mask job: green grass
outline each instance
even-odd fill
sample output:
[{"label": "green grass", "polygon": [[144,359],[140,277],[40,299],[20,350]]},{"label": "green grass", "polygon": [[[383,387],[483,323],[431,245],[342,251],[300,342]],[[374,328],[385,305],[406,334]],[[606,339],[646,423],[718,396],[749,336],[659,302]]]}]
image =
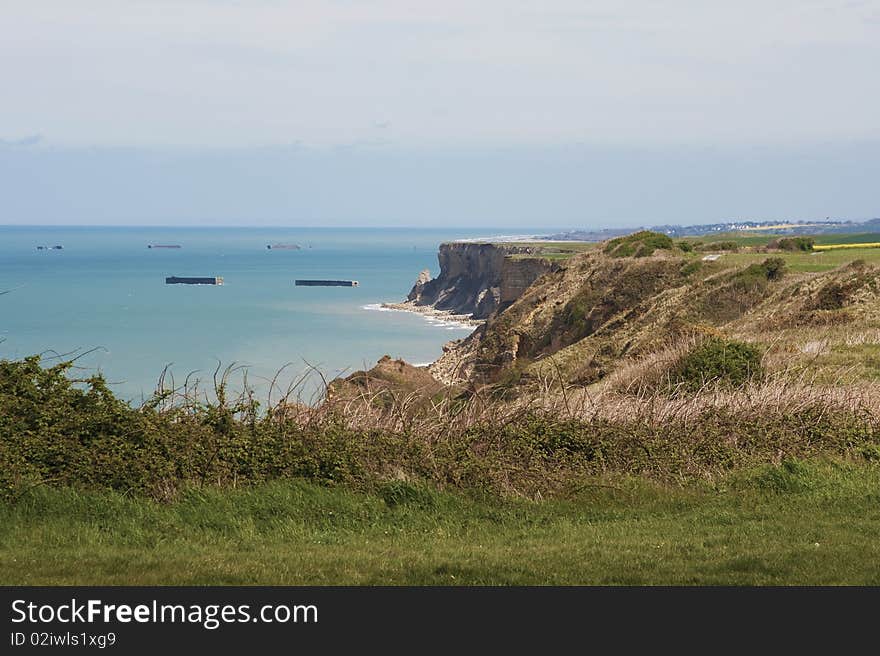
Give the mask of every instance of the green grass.
[{"label": "green grass", "polygon": [[[864,259],[869,262],[880,264],[880,248],[853,248],[839,251],[827,251],[819,255],[815,253],[779,253],[786,259],[790,270],[804,272],[818,272],[827,271],[857,259]],[[564,261],[576,254],[596,249],[602,243],[572,242],[518,242],[511,245],[540,247],[540,252],[528,255],[518,255],[510,256],[516,259],[541,258],[556,261]],[[743,247],[764,247],[773,239],[791,237],[787,235],[772,233],[726,232],[695,237],[685,237],[674,241],[701,242],[705,244],[726,241],[732,241]],[[817,245],[833,244],[871,243],[880,241],[880,233],[860,233],[856,234],[826,234],[813,236]],[[745,253],[724,253],[721,258],[727,266],[744,265],[762,261],[768,257],[766,253]],[[705,253],[698,252],[688,255],[694,258],[701,258]]]},{"label": "green grass", "polygon": [[[788,270],[796,272],[821,272],[831,270],[856,260],[860,259],[872,264],[880,264],[880,248],[853,248],[848,249],[811,253],[787,252],[773,253],[772,257],[782,257],[786,262]],[[750,264],[763,262],[768,257],[768,253],[724,253],[717,262],[713,263],[714,267],[720,268],[734,266],[745,266]],[[702,252],[689,256],[697,259],[703,256]]]},{"label": "green grass", "polygon": [[859,233],[855,234],[825,234],[816,236],[815,241],[817,245],[830,244],[846,244],[863,243],[880,242],[880,233]]},{"label": "green grass", "polygon": [[501,245],[527,246],[540,249],[535,254],[518,254],[510,256],[513,259],[529,259],[538,258],[556,261],[563,261],[568,259],[577,254],[595,249],[602,244],[598,243],[588,242],[571,242],[564,241],[560,242],[506,242]]},{"label": "green grass", "polygon": [[768,242],[775,238],[782,236],[776,233],[727,232],[720,232],[697,236],[690,236],[677,239],[677,241],[699,242],[704,245],[716,242],[727,241],[732,241],[743,247],[752,246],[766,246]]},{"label": "green grass", "polygon": [[806,360],[803,366],[811,374],[816,377],[817,382],[831,385],[854,381],[867,381],[880,382],[880,345],[874,344],[845,345],[837,344],[827,352]]},{"label": "green grass", "polygon": [[871,584],[880,583],[880,467],[868,461],[793,461],[738,474],[715,486],[663,487],[640,479],[598,480],[575,500],[533,502],[474,499],[396,483],[376,495],[320,487],[296,481],[278,482],[244,490],[191,489],[171,505],[107,492],[86,493],[65,489],[33,488],[15,503],[0,505],[0,584],[83,584]]},{"label": "green grass", "polygon": [[[741,232],[728,232],[681,238],[681,240],[691,242],[701,242],[705,244],[722,241],[732,241],[743,247],[763,247],[775,239],[792,238],[797,236],[772,232],[756,232],[745,231]],[[804,235],[814,238],[816,245],[831,244],[841,244],[868,243],[880,241],[880,233],[830,233],[832,234]]]},{"label": "green grass", "polygon": [[535,242],[500,242],[500,245],[539,247],[551,250],[563,250],[584,251],[594,249],[601,245],[601,242],[558,241],[537,241]]}]

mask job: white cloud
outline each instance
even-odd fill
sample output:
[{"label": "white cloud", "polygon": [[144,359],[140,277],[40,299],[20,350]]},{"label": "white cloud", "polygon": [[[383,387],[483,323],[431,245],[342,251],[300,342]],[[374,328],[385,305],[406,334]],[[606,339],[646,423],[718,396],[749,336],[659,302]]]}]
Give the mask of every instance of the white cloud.
[{"label": "white cloud", "polygon": [[0,124],[10,134],[45,133],[56,143],[239,145],[287,143],[338,144],[373,139],[381,123],[383,139],[398,144],[519,144],[582,141],[652,142],[785,141],[877,138],[880,89],[874,69],[880,58],[880,24],[876,2],[796,0],[721,2],[691,0],[618,2],[484,0],[477,2],[329,1],[251,2],[112,0],[6,0],[0,25],[0,75],[5,93],[0,110]]},{"label": "white cloud", "polygon": [[40,144],[43,140],[43,136],[38,134],[33,134],[20,137],[6,139],[0,138],[0,146],[26,147]]}]

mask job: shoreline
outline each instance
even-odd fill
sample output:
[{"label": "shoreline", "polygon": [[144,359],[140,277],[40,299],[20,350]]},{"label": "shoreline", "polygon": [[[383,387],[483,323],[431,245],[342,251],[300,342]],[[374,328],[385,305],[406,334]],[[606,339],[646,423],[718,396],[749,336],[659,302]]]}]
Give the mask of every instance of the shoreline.
[{"label": "shoreline", "polygon": [[387,302],[379,304],[381,308],[387,310],[407,312],[418,314],[424,317],[453,324],[457,324],[463,327],[469,327],[476,328],[483,324],[483,320],[474,320],[471,315],[463,314],[455,314],[450,311],[439,310],[431,306],[419,306],[410,301],[405,301],[400,303],[389,303]]}]

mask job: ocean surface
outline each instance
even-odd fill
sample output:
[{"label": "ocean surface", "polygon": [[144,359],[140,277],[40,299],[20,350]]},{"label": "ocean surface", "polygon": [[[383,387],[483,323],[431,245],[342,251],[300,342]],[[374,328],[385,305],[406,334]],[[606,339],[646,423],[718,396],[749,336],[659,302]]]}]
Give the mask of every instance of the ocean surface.
[{"label": "ocean surface", "polygon": [[[277,383],[284,388],[314,366],[330,378],[370,366],[386,353],[422,365],[440,356],[444,342],[466,336],[473,328],[441,323],[407,312],[378,311],[380,303],[403,300],[422,268],[438,274],[437,249],[443,241],[491,236],[493,231],[392,229],[15,227],[0,225],[0,293],[0,327],[0,358],[14,359],[37,353],[69,359],[78,355],[76,376],[102,372],[118,395],[137,404],[151,395],[166,364],[177,386],[189,375],[209,384],[217,364],[245,366],[249,383],[263,399],[269,390],[268,380],[287,364]],[[165,276],[223,276],[224,285],[165,285]],[[359,287],[294,287],[296,278],[355,279]],[[297,243],[302,250],[268,250],[267,244]],[[180,249],[148,249],[147,244],[180,244]],[[317,382],[313,375],[306,396],[313,394]],[[240,389],[242,369],[231,381]]]}]

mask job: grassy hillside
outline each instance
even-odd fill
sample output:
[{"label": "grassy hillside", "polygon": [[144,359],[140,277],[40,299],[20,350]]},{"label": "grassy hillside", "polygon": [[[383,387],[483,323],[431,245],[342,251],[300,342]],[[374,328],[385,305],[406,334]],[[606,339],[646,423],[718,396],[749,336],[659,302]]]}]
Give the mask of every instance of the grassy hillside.
[{"label": "grassy hillside", "polygon": [[[697,259],[710,252],[730,252],[730,245],[736,245],[735,258],[728,260],[728,265],[734,266],[754,261],[763,254],[778,251],[767,247],[781,239],[792,238],[788,235],[762,232],[754,233],[745,231],[720,233],[698,237],[685,237],[674,241],[682,255]],[[792,270],[805,271],[826,271],[859,257],[880,264],[880,249],[871,246],[853,253],[816,261],[809,258],[817,253],[793,253],[779,252],[787,261]],[[602,249],[604,244],[585,242],[523,242],[515,244],[537,249],[535,253],[512,256],[518,259],[538,257],[562,262],[580,254]],[[854,244],[875,244],[880,241],[880,233],[857,233],[853,234],[824,234],[807,237],[817,245]]]},{"label": "grassy hillside", "polygon": [[[880,248],[853,248],[844,250],[819,251],[808,253],[781,253],[777,255],[784,259],[790,271],[795,272],[813,273],[830,271],[856,260],[863,260],[869,264],[880,265]],[[768,256],[762,253],[738,252],[722,255],[720,266],[734,267],[746,265],[761,261]]]},{"label": "grassy hillside", "polygon": [[[470,337],[448,350],[431,371],[444,382],[514,385],[524,393],[533,393],[531,386],[546,387],[549,377],[580,385],[594,385],[653,356],[656,361],[682,354],[699,340],[713,335],[756,343],[769,354],[768,371],[777,375],[788,369],[799,376],[815,342],[824,341],[839,354],[852,349],[852,360],[858,360],[863,344],[875,344],[880,324],[880,248],[855,248],[817,252],[766,247],[777,238],[762,234],[762,245],[715,251],[693,246],[700,240],[690,240],[688,245],[641,232],[571,256],[558,271],[541,277],[516,301]],[[712,253],[721,256],[712,262],[702,259]]]}]

